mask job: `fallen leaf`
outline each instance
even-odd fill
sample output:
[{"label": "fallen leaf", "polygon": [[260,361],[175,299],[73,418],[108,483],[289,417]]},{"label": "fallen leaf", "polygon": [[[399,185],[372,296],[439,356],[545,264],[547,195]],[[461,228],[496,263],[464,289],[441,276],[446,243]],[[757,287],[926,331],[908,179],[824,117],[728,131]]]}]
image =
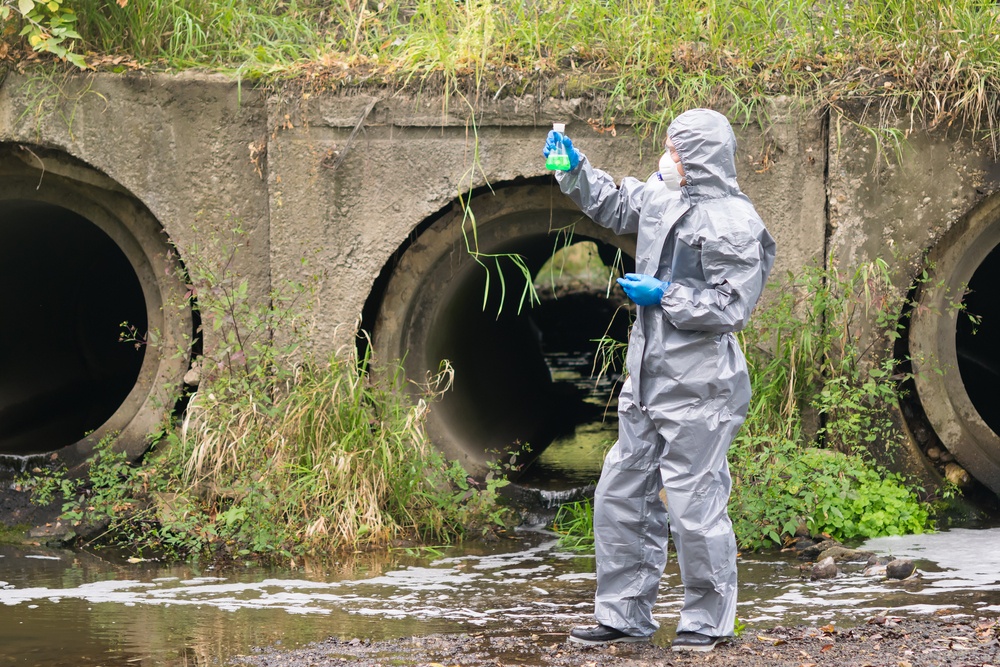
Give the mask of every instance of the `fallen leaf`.
[{"label": "fallen leaf", "polygon": [[774,646],[782,645],[787,643],[787,641],[783,639],[775,637],[771,637],[764,635],[757,635],[757,639],[762,642],[768,643]]},{"label": "fallen leaf", "polygon": [[822,651],[820,652],[825,652],[833,648],[833,644],[828,644],[823,646],[820,650]]}]

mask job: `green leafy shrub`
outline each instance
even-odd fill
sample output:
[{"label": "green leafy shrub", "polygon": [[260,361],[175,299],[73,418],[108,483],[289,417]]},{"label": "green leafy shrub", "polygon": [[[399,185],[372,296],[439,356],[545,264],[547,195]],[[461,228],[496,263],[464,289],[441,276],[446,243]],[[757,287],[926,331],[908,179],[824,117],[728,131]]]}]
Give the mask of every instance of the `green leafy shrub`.
[{"label": "green leafy shrub", "polygon": [[931,512],[900,476],[881,469],[863,456],[813,448],[802,450],[791,442],[786,447],[770,451],[766,457],[760,457],[739,467],[742,487],[734,490],[730,511],[741,548],[756,549],[779,545],[803,523],[813,535],[826,534],[837,540],[847,541],[884,535],[920,533],[931,528]]},{"label": "green leafy shrub", "polygon": [[[22,26],[17,35],[27,39],[30,48],[37,52],[46,52],[82,68],[86,66],[83,56],[74,51],[74,47],[82,37],[76,30],[77,16],[73,9],[63,0],[1,0],[0,5],[0,23],[4,24],[19,19]],[[0,30],[0,38],[4,32]]]},{"label": "green leafy shrub", "polygon": [[856,457],[828,450],[806,450],[799,462],[811,473],[808,488],[788,489],[790,494],[801,498],[803,502],[803,513],[813,534],[826,533],[843,540],[923,532],[928,526],[929,512],[924,504],[919,502],[900,476],[883,471],[852,459]]},{"label": "green leafy shrub", "polygon": [[[875,463],[867,448],[874,443],[888,451],[899,444],[903,436],[888,412],[897,399],[900,382],[906,378],[887,349],[898,336],[898,316],[903,302],[894,298],[885,263],[876,262],[845,275],[834,269],[813,268],[791,277],[769,293],[741,338],[751,376],[752,398],[746,421],[728,452],[733,483],[729,510],[740,547],[753,550],[780,545],[804,523],[812,534],[824,533],[841,540],[926,531],[933,527],[931,506],[918,497],[919,489]],[[593,544],[590,508],[589,503],[561,509],[553,526],[569,549]],[[863,330],[874,318],[875,327]]]}]

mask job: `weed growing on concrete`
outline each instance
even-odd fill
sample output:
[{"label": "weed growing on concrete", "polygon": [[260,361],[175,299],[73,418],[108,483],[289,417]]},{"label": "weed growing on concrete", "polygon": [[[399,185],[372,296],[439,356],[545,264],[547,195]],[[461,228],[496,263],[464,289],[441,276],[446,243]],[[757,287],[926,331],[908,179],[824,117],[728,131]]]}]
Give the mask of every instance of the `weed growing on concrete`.
[{"label": "weed growing on concrete", "polygon": [[513,273],[521,278],[521,292],[518,302],[518,314],[522,311],[526,303],[529,307],[539,302],[539,298],[533,282],[531,271],[521,255],[514,253],[499,253],[484,251],[480,247],[476,213],[472,204],[478,172],[487,184],[491,188],[480,160],[480,142],[474,107],[464,94],[458,91],[459,95],[469,108],[469,119],[467,125],[467,131],[471,144],[471,162],[459,182],[458,200],[463,212],[461,226],[467,254],[484,270],[483,311],[485,311],[491,295],[491,287],[495,278],[499,292],[498,317],[507,302],[507,282],[504,266],[513,267]]}]

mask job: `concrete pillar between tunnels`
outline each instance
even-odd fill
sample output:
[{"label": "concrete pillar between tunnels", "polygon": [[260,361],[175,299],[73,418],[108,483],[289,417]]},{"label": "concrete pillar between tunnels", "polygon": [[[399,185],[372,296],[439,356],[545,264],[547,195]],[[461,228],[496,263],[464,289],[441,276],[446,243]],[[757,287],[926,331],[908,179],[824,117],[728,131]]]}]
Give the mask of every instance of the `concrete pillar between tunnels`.
[{"label": "concrete pillar between tunnels", "polygon": [[[148,437],[170,411],[188,365],[187,354],[175,355],[191,343],[192,323],[191,309],[183,305],[184,286],[161,226],[143,205],[105,175],[60,153],[0,145],[0,284],[5,285],[5,316],[0,331],[0,355],[4,371],[0,378],[0,455],[25,457],[56,452],[70,467],[85,463],[95,443],[108,434],[117,434],[117,448],[134,460],[148,448]],[[154,330],[156,345],[136,344],[121,337],[130,330],[143,339]]]}]

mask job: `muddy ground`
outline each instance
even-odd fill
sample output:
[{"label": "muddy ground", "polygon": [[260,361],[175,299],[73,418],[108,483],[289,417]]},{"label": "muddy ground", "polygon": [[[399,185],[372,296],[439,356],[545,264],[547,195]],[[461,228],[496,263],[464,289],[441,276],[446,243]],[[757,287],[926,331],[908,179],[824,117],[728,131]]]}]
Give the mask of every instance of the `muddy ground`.
[{"label": "muddy ground", "polygon": [[818,627],[773,628],[758,633],[749,627],[741,636],[709,653],[678,654],[669,649],[667,636],[661,643],[660,632],[651,644],[614,645],[605,647],[581,647],[567,643],[565,633],[511,634],[493,632],[415,637],[391,641],[329,640],[298,649],[286,650],[270,648],[236,659],[233,664],[261,667],[328,667],[348,665],[363,667],[503,667],[512,666],[633,667],[696,666],[737,667],[1000,667],[1000,615],[973,619],[873,617],[868,623],[854,628]]}]

